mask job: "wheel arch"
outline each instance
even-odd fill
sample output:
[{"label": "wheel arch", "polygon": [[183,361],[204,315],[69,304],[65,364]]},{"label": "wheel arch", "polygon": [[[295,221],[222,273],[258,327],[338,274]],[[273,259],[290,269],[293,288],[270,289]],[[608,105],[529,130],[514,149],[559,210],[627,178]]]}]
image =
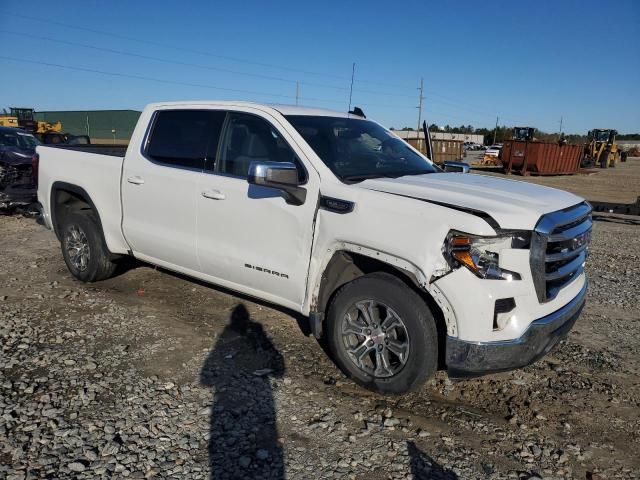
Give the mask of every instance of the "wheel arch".
[{"label": "wheel arch", "polygon": [[330,303],[338,290],[344,285],[358,278],[371,273],[382,272],[389,274],[399,279],[409,288],[416,292],[425,302],[436,320],[441,365],[443,364],[446,340],[447,335],[456,335],[457,328],[454,312],[443,293],[434,285],[429,283],[423,272],[415,265],[408,261],[395,256],[361,246],[342,244],[342,248],[333,252],[326,262],[313,293],[310,305],[311,332],[318,338],[322,337],[324,328],[324,317]]},{"label": "wheel arch", "polygon": [[51,190],[50,204],[51,224],[58,240],[60,240],[61,227],[67,212],[71,210],[91,210],[94,214],[99,227],[102,239],[107,246],[104,234],[100,213],[90,196],[85,189],[77,185],[59,181],[53,183]]}]

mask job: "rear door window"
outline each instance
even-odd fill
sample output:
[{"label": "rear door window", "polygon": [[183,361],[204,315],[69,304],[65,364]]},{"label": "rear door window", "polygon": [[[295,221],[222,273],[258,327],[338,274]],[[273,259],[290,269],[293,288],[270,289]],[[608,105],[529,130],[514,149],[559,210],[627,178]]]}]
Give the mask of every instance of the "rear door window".
[{"label": "rear door window", "polygon": [[215,161],[215,153],[217,149],[220,133],[226,113],[222,111],[208,110],[164,110],[157,112],[149,139],[146,154],[150,159],[168,166],[200,170],[204,170],[205,160],[211,157],[211,161]]}]

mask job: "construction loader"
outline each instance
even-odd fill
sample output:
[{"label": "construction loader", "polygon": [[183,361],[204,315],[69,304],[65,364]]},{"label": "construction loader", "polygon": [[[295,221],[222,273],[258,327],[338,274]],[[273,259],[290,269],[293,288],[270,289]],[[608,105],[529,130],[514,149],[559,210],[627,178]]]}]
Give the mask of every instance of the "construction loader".
[{"label": "construction loader", "polygon": [[11,107],[8,114],[5,109],[4,114],[0,114],[0,126],[5,126],[9,127],[20,128],[38,137],[43,143],[50,144],[65,143],[68,138],[68,134],[61,133],[63,127],[60,122],[53,124],[48,122],[35,120],[34,115],[34,110],[31,108],[21,108]]},{"label": "construction loader", "polygon": [[588,141],[585,145],[583,158],[581,165],[584,169],[598,165],[602,168],[615,167],[617,162],[618,151],[618,147],[615,141],[615,138],[618,132],[612,129],[596,129],[588,131]]}]

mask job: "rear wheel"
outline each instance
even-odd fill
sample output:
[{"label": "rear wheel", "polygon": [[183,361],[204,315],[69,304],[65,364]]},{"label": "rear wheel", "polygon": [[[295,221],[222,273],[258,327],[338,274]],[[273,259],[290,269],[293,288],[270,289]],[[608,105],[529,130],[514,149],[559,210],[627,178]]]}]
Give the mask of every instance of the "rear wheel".
[{"label": "rear wheel", "polygon": [[75,278],[84,282],[92,282],[106,279],[112,276],[117,264],[111,260],[111,256],[104,242],[98,222],[91,211],[77,211],[69,213],[65,216],[61,230],[61,244],[63,256],[68,269]]},{"label": "rear wheel", "polygon": [[435,321],[425,301],[399,279],[389,274],[377,273],[361,277],[342,287],[335,296],[329,308],[327,319],[327,338],[334,360],[344,373],[358,383],[372,390],[387,393],[400,393],[415,389],[436,372],[438,354],[438,342]]}]

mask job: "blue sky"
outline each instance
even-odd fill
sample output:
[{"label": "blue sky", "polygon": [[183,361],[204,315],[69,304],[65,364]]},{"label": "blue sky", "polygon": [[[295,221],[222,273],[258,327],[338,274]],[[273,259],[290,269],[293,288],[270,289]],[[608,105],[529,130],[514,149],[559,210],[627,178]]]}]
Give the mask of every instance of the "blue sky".
[{"label": "blue sky", "polygon": [[244,2],[194,1],[25,1],[0,0],[0,107],[33,106],[36,110],[71,109],[140,109],[151,101],[202,99],[236,99],[295,104],[296,80],[300,85],[300,104],[347,110],[352,62],[356,63],[353,102],[370,116],[394,128],[417,125],[418,84],[423,76],[425,89],[424,116],[430,123],[492,127],[498,115],[501,124],[534,126],[544,131],[557,131],[562,115],[566,132],[583,133],[593,127],[611,127],[623,132],[640,132],[640,2],[636,0],[607,1],[569,0],[526,2],[500,1],[391,2],[301,1]]}]

